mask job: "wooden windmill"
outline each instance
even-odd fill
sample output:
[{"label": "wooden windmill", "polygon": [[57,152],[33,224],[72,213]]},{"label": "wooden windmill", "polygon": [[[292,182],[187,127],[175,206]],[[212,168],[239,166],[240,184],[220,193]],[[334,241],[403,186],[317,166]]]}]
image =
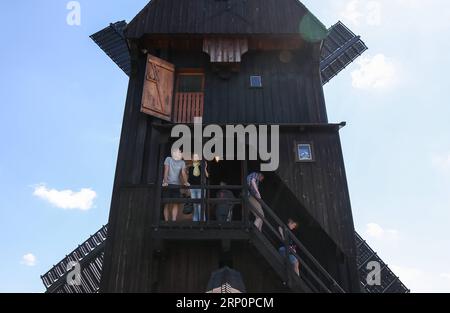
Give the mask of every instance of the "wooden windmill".
[{"label": "wooden windmill", "polygon": [[[152,0],[130,23],[118,22],[90,36],[130,78],[108,227],[102,229],[41,278],[50,292],[206,292],[212,273],[222,273],[224,268],[239,273],[245,286],[238,288],[251,292],[275,292],[284,291],[307,292],[407,292],[406,288],[387,267],[383,267],[382,286],[366,286],[367,263],[374,260],[382,262],[355,232],[339,135],[339,131],[346,123],[332,123],[328,121],[322,87],[367,49],[361,39],[340,22],[328,29],[297,0]],[[180,216],[181,222],[167,224],[162,221],[161,206],[171,200],[162,196],[162,167],[173,141],[170,137],[172,126],[182,123],[191,127],[195,117],[201,117],[205,125],[278,125],[280,129],[280,165],[276,171],[267,173],[263,191],[264,226],[262,233],[252,226],[253,209],[246,201],[246,175],[257,169],[261,162],[253,160],[211,162],[211,179],[197,186],[205,191],[200,201],[203,211],[208,217],[207,222],[190,222],[188,217]],[[214,204],[218,202],[215,195],[221,181],[227,181],[227,187],[237,199],[232,220],[226,223],[215,221]],[[66,284],[67,264],[71,258],[81,262],[83,270],[82,286],[70,286]],[[286,244],[287,239],[298,247],[295,256],[301,265],[300,277],[295,274],[287,257],[278,252],[278,246]],[[285,222],[289,217],[300,221],[300,230],[295,234],[287,229]]]}]

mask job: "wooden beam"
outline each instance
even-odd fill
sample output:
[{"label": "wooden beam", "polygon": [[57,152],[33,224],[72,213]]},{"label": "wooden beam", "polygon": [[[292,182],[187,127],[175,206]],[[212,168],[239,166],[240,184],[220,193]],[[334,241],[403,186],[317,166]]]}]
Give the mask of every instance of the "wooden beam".
[{"label": "wooden beam", "polygon": [[195,240],[209,241],[214,240],[249,240],[249,234],[243,230],[229,229],[191,229],[193,230],[185,229],[157,229],[152,232],[154,238],[164,239],[169,240],[188,240],[186,241]]}]

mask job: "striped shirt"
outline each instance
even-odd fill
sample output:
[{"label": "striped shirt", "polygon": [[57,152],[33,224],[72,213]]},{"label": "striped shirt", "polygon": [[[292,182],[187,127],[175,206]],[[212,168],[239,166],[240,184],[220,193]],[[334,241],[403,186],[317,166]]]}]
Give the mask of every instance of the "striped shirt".
[{"label": "striped shirt", "polygon": [[257,193],[257,192],[254,188],[252,181],[254,179],[256,183],[256,185],[259,189],[259,185],[261,181],[261,177],[260,173],[254,172],[247,176],[247,183],[249,190],[249,195],[251,195],[255,196]]}]

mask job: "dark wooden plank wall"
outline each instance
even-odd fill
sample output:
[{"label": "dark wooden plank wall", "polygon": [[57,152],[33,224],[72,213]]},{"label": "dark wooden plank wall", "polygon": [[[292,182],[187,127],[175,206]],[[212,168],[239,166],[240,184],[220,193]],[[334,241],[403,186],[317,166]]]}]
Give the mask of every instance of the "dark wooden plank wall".
[{"label": "dark wooden plank wall", "polygon": [[282,284],[282,280],[277,276],[272,268],[269,264],[259,253],[255,247],[248,243],[242,242],[234,242],[231,247],[233,267],[234,268],[241,272],[242,277],[248,292],[253,293],[266,293],[289,292],[288,288]]},{"label": "dark wooden plank wall", "polygon": [[140,112],[140,107],[146,59],[142,54],[141,56],[132,58],[132,69],[125,108],[123,123],[110,211],[108,237],[105,248],[105,258],[100,289],[103,292],[119,292],[150,291],[152,260],[151,256],[153,244],[149,232],[151,223],[155,217],[154,202],[154,194],[158,189],[155,184],[158,176],[159,164],[159,147],[160,135],[157,129],[150,127],[152,119],[146,115]]},{"label": "dark wooden plank wall", "polygon": [[[151,33],[170,34],[199,34],[209,34],[213,33],[220,34],[298,34],[301,19],[308,10],[297,0],[235,0],[225,1],[203,0],[153,0],[130,22],[126,32],[127,38],[140,38],[145,34]],[[231,3],[231,8],[227,10],[229,3]]]},{"label": "dark wooden plank wall", "polygon": [[[319,70],[318,62],[314,62],[309,49],[299,52],[293,52],[292,62],[286,63],[281,62],[279,56],[281,51],[249,52],[244,55],[238,73],[231,73],[228,80],[222,79],[209,62],[208,55],[201,53],[191,53],[171,51],[169,60],[178,68],[205,68],[205,98],[204,123],[327,123],[327,116]],[[250,75],[262,75],[263,88],[250,88]]]},{"label": "dark wooden plank wall", "polygon": [[[354,235],[354,227],[345,169],[340,140],[338,131],[319,131],[283,131],[280,137],[280,165],[277,174],[308,212],[320,225],[345,254],[350,265],[356,264],[356,251]],[[295,159],[295,144],[297,142],[313,143],[315,162],[298,163]]]},{"label": "dark wooden plank wall", "polygon": [[[164,248],[157,272],[158,272],[158,285],[156,289],[158,292],[185,293],[186,291],[202,293],[206,291],[207,285],[213,271],[217,270],[221,267],[220,263],[222,252],[222,246],[220,241],[197,241],[193,242],[183,241],[173,241],[164,243]],[[231,248],[229,254],[231,258],[232,267],[241,273],[247,292],[286,292],[288,289],[282,285],[282,281],[274,272],[270,266],[254,247],[247,242],[240,242],[236,241],[231,243]]]},{"label": "dark wooden plank wall", "polygon": [[158,272],[158,281],[157,292],[179,293],[192,292],[203,293],[207,291],[206,289],[212,272],[219,269],[219,264],[221,249],[221,243],[213,241],[204,242],[200,241],[175,241],[171,242],[165,242],[164,247],[163,254],[159,263]]},{"label": "dark wooden plank wall", "polygon": [[[345,290],[358,291],[360,287],[356,270],[348,267],[351,262],[352,257],[345,255],[343,251],[331,237],[323,229],[320,223],[314,218],[310,212],[312,208],[306,208],[298,198],[276,173],[266,173],[266,178],[261,188],[264,199],[276,213],[281,220],[285,221],[289,218],[296,220],[299,224],[299,229],[294,232],[297,237],[308,250]],[[276,240],[273,236],[272,240]]]},{"label": "dark wooden plank wall", "polygon": [[[152,248],[154,244],[150,238],[150,226],[158,212],[154,207],[154,194],[159,188],[152,189],[148,184],[157,184],[161,153],[160,141],[163,135],[157,128],[151,127],[152,123],[158,121],[140,112],[140,107],[146,58],[142,55],[132,58],[133,68],[128,91],[109,220],[109,232],[105,250],[105,260],[101,288],[102,292],[113,292],[150,291],[155,277],[152,277]],[[278,122],[282,123],[297,122],[313,123],[326,122],[326,113],[318,70],[313,66],[307,66],[307,58],[297,58],[296,64],[285,64],[275,61],[278,53],[249,53],[245,56],[239,72],[227,82],[221,79],[207,66],[205,104],[205,122]],[[316,132],[303,133],[291,132],[283,135],[281,139],[281,165],[278,175],[298,198],[328,234],[351,259],[354,253],[353,224],[338,133]],[[294,158],[294,140],[313,141],[317,162],[309,164],[296,164]],[[206,55],[199,59],[197,54],[160,53],[152,51],[157,56],[173,61],[180,67],[194,67],[205,61]],[[256,90],[248,88],[250,74],[258,74],[263,73],[264,89]]]}]

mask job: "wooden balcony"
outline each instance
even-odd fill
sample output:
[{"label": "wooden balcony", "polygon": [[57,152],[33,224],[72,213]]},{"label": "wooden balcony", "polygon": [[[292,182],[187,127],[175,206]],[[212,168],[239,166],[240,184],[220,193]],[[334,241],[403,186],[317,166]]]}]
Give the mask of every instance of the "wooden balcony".
[{"label": "wooden balcony", "polygon": [[204,92],[177,92],[175,95],[175,100],[173,121],[176,123],[193,123],[195,117],[202,117],[204,108]]}]

